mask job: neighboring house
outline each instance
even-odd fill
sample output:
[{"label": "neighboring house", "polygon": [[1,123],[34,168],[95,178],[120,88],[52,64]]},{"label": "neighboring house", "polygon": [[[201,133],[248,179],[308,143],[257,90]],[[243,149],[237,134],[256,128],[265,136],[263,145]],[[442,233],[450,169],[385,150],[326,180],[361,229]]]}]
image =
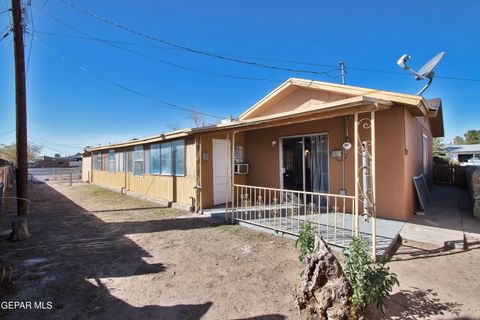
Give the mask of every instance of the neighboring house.
[{"label": "neighboring house", "polygon": [[75,156],[59,157],[55,157],[43,156],[43,158],[37,159],[28,165],[31,168],[65,168],[80,167],[82,163],[82,155],[73,155]]},{"label": "neighboring house", "polygon": [[[193,202],[197,211],[231,201],[238,204],[242,185],[292,190],[322,194],[355,196],[360,200],[362,187],[369,189],[365,194],[375,194],[376,216],[400,220],[410,220],[416,207],[416,196],[411,178],[422,173],[431,181],[432,163],[432,138],[444,135],[441,102],[434,106],[420,96],[300,79],[289,79],[247,110],[237,119],[212,126],[186,129],[141,139],[87,149],[84,155],[83,167],[84,179],[97,184],[125,190],[188,206]],[[362,164],[368,165],[370,170],[363,170]],[[267,188],[262,191],[267,201]],[[369,154],[376,160],[370,161]],[[231,176],[232,166],[235,174]]]},{"label": "neighboring house", "polygon": [[462,145],[449,145],[445,147],[445,152],[447,156],[461,163],[465,163],[474,162],[475,160],[480,161],[480,144],[464,144]]}]

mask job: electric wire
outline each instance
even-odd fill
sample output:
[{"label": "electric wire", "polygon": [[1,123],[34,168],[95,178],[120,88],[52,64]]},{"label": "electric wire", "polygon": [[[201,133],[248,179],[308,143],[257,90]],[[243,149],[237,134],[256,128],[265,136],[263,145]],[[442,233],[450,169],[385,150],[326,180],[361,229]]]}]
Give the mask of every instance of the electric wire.
[{"label": "electric wire", "polygon": [[278,79],[273,79],[254,77],[234,75],[214,72],[202,70],[198,69],[172,62],[140,52],[124,47],[118,45],[107,40],[96,38],[64,21],[61,19],[37,7],[34,7],[38,10],[47,16],[70,29],[74,31],[83,35],[87,40],[91,40],[100,42],[104,44],[120,50],[158,62],[172,67],[178,68],[189,71],[206,74],[213,76],[244,80],[264,81],[281,83],[283,81]]},{"label": "electric wire", "polygon": [[[325,75],[331,78],[336,78],[330,75],[328,71],[319,72],[319,71],[306,70],[301,70],[268,65],[263,64],[253,61],[242,60],[234,57],[240,57],[242,56],[228,55],[207,51],[199,50],[172,42],[138,31],[119,23],[114,22],[93,12],[85,9],[75,4],[68,0],[59,0],[62,2],[77,10],[98,20],[111,25],[115,27],[144,38],[159,42],[189,52],[229,61],[265,68],[287,71],[292,72],[305,73],[320,74]],[[408,75],[407,73],[385,70],[379,70],[352,66],[348,66],[350,70],[396,74]],[[480,82],[480,79],[452,76],[445,76],[437,75],[436,78],[461,81]],[[322,64],[306,63],[302,62],[301,64],[307,64],[313,66],[322,66],[337,67],[332,65]]]},{"label": "electric wire", "polygon": [[82,149],[85,147],[81,146],[69,145],[62,144],[48,140],[44,138],[39,138],[41,137],[35,136],[30,134],[29,136],[34,138],[39,141],[45,143],[52,145],[56,145],[56,146],[69,148],[76,149]]},{"label": "electric wire", "polygon": [[0,139],[2,139],[6,137],[12,133],[16,131],[16,129],[13,129],[9,131],[4,133],[0,134]]},{"label": "electric wire", "polygon": [[35,29],[33,17],[33,12],[31,2],[31,0],[29,0],[27,3],[30,9],[29,11],[30,15],[30,20],[29,18],[32,28],[32,30],[30,36],[30,42],[28,52],[26,68],[26,77],[28,74],[30,64],[30,60],[33,42],[33,38],[35,33]]},{"label": "electric wire", "polygon": [[203,112],[187,107],[176,104],[163,100],[157,99],[144,93],[129,87],[116,81],[110,79],[85,67],[74,62],[69,59],[62,54],[55,50],[49,47],[35,36],[34,40],[38,42],[42,48],[54,55],[60,58],[64,61],[78,68],[84,72],[88,73],[102,80],[127,92],[144,98],[158,103],[153,103],[148,105],[156,106],[169,109],[183,111],[191,113],[196,113],[213,118],[218,119],[225,119],[225,117]]},{"label": "electric wire", "polygon": [[182,45],[154,36],[133,29],[122,24],[117,23],[98,15],[97,14],[82,8],[67,0],[59,0],[64,3],[81,12],[103,22],[138,36],[151,40],[192,53],[219,59],[248,65],[259,68],[265,68],[274,70],[285,71],[296,73],[306,73],[326,76],[330,78],[335,78],[326,71],[317,71],[305,69],[297,69],[265,64],[253,61],[244,60],[242,59],[224,55],[218,53],[196,49]]}]

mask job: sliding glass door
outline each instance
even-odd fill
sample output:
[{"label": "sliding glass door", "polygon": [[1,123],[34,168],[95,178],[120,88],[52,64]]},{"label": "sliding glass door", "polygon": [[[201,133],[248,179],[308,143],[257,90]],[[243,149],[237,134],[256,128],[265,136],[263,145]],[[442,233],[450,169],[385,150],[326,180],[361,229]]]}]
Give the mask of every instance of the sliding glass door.
[{"label": "sliding glass door", "polygon": [[319,192],[328,192],[328,185],[329,181],[328,170],[328,134],[321,134],[317,135],[313,135],[297,137],[288,137],[282,139],[281,153],[282,165],[281,169],[282,185],[284,189]]}]

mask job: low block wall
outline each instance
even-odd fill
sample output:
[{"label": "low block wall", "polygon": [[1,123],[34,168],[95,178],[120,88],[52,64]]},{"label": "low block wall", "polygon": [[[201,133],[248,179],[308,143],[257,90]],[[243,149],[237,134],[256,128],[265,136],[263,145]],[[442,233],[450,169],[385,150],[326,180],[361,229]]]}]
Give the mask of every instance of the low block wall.
[{"label": "low block wall", "polygon": [[480,166],[466,166],[465,169],[466,186],[472,201],[473,213],[474,217],[480,218]]}]

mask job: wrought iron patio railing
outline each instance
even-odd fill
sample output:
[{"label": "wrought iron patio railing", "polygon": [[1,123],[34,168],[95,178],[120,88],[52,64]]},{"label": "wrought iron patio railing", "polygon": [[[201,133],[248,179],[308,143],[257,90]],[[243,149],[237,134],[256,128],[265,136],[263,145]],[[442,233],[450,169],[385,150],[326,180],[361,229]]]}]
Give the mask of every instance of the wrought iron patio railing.
[{"label": "wrought iron patio railing", "polygon": [[311,223],[315,233],[322,236],[328,243],[343,247],[347,246],[352,235],[358,234],[358,218],[355,214],[355,196],[302,191],[260,187],[247,185],[234,184],[230,213],[235,221],[241,221],[293,235],[298,235],[303,223]]}]

